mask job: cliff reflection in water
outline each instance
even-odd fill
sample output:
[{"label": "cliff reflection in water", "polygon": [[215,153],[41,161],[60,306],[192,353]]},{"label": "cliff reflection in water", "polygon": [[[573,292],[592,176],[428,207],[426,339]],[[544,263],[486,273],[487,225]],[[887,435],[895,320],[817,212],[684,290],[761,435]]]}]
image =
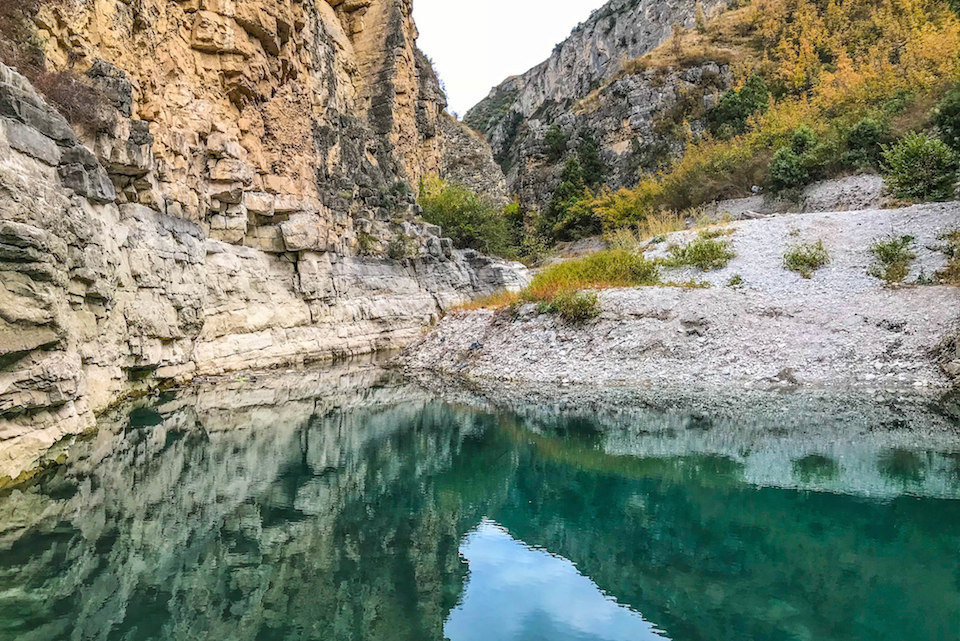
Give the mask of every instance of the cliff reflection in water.
[{"label": "cliff reflection in water", "polygon": [[735,423],[640,411],[592,419],[545,411],[495,412],[444,403],[413,387],[383,378],[374,367],[346,367],[288,381],[245,381],[184,392],[105,421],[97,437],[71,447],[68,463],[39,478],[34,485],[0,496],[0,640],[372,639],[465,641],[495,630],[497,639],[850,640],[960,639],[960,440],[935,416],[912,415],[910,420],[930,423],[851,436],[850,425],[824,426],[801,436],[757,421]]}]

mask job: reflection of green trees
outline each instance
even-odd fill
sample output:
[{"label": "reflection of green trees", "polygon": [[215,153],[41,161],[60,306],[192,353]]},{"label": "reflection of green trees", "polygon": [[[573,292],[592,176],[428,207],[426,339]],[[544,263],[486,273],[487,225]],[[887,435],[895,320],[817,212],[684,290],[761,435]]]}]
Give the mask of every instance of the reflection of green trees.
[{"label": "reflection of green trees", "polygon": [[920,482],[924,476],[925,462],[915,452],[897,448],[887,452],[880,458],[879,465],[880,472],[885,476],[906,486]]},{"label": "reflection of green trees", "polygon": [[[514,419],[436,403],[333,412],[251,431],[206,431],[185,413],[138,412],[105,459],[94,456],[44,479],[38,491],[0,499],[0,511],[7,512],[16,501],[39,500],[33,529],[0,548],[0,640],[110,639],[137,640],[443,639],[443,623],[461,595],[467,571],[457,552],[463,536],[486,515],[505,525],[515,537],[568,558],[610,594],[640,611],[676,641],[816,639],[820,641],[902,639],[904,629],[915,640],[960,638],[960,505],[956,502],[903,497],[882,502],[847,496],[748,486],[741,464],[726,457],[699,455],[647,458],[606,455],[597,428],[588,421],[559,421],[554,428],[526,430]],[[889,452],[883,470],[903,480],[924,473],[923,459],[905,450]],[[820,478],[834,473],[836,462],[818,455],[798,456],[787,474]]]},{"label": "reflection of green trees", "polygon": [[838,463],[832,459],[826,456],[818,454],[811,454],[796,460],[793,465],[793,472],[796,477],[804,483],[818,482],[822,482],[834,480],[840,474],[840,469]]}]

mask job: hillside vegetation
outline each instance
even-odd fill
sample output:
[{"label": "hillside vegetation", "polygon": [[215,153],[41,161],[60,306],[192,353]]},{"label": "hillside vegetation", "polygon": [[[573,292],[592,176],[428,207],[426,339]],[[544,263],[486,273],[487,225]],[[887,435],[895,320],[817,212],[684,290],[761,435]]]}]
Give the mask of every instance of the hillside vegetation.
[{"label": "hillside vegetation", "polygon": [[[489,243],[471,233],[466,245],[514,257],[536,258],[550,244],[629,229],[646,238],[677,229],[684,219],[697,218],[698,207],[713,201],[750,195],[756,188],[790,197],[814,181],[865,171],[884,173],[893,197],[905,202],[947,200],[955,197],[960,154],[960,0],[742,0],[711,16],[698,12],[695,29],[675,28],[670,38],[645,56],[625,63],[619,75],[682,69],[711,62],[732,66],[735,84],[707,110],[699,86],[662,117],[683,151],[666,154],[655,173],[639,173],[636,187],[613,190],[604,185],[605,168],[597,141],[588,135],[574,148],[555,125],[546,134],[548,161],[564,164],[559,183],[543,210],[520,211],[515,204],[507,213],[485,210],[495,222],[480,226],[497,230]],[[432,219],[450,227],[450,218],[427,206]],[[695,119],[708,123],[704,132],[694,136],[689,122]],[[602,87],[580,102],[579,109],[588,111]],[[509,244],[497,218],[509,217]],[[427,194],[434,199],[436,184]]]},{"label": "hillside vegetation", "polygon": [[[753,0],[709,18],[702,15],[695,30],[675,29],[673,37],[651,53],[624,66],[624,74],[639,69],[680,67],[712,60],[733,64],[738,82],[707,115],[710,129],[699,137],[688,136],[685,152],[658,173],[643,177],[635,188],[614,191],[584,187],[561,208],[553,208],[537,227],[551,230],[557,240],[639,224],[665,211],[682,211],[721,198],[748,195],[754,185],[789,193],[815,180],[870,169],[888,172],[895,195],[906,200],[941,200],[954,196],[960,116],[960,21],[954,8],[944,0]],[[677,128],[683,130],[683,114],[678,114]]]}]

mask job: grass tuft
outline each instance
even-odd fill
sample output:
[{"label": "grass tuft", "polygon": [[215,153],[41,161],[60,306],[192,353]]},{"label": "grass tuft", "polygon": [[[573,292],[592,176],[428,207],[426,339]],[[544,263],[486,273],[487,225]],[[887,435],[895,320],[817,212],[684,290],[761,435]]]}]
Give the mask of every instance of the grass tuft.
[{"label": "grass tuft", "polygon": [[941,234],[940,239],[945,243],[941,249],[948,257],[948,262],[946,266],[936,273],[936,280],[942,284],[953,285],[960,285],[960,228]]},{"label": "grass tuft", "polygon": [[903,236],[875,242],[870,248],[870,252],[874,255],[875,262],[868,270],[869,275],[873,276],[891,285],[903,282],[909,273],[910,265],[916,255],[911,249],[915,239],[911,236]]},{"label": "grass tuft", "polygon": [[598,317],[601,312],[598,293],[591,291],[563,291],[554,296],[550,303],[541,303],[541,310],[546,312],[555,314],[567,321],[573,323],[585,323]]},{"label": "grass tuft", "polygon": [[693,266],[705,271],[723,268],[736,256],[728,241],[717,240],[720,236],[731,232],[725,230],[707,230],[700,233],[696,239],[685,246],[673,245],[668,248],[670,257],[664,261],[664,266],[671,267]]},{"label": "grass tuft", "polygon": [[813,273],[830,262],[830,257],[821,239],[814,243],[804,243],[790,247],[784,254],[784,268],[797,273],[806,279],[812,278]]}]

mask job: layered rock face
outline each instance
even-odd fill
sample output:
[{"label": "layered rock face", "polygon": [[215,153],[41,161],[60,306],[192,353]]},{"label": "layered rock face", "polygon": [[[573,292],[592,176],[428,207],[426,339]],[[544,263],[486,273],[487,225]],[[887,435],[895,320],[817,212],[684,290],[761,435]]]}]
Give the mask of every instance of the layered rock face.
[{"label": "layered rock face", "polygon": [[[727,89],[732,81],[729,65],[692,61],[686,68],[635,70],[625,65],[666,42],[675,25],[693,28],[698,4],[693,0],[611,0],[575,29],[568,39],[558,45],[547,60],[522,75],[507,79],[467,113],[464,120],[486,136],[498,161],[507,173],[509,187],[524,203],[542,206],[557,183],[563,159],[549,158],[545,137],[551,125],[559,126],[573,151],[585,135],[593,138],[600,146],[609,172],[606,182],[614,186],[634,184],[641,170],[653,168],[657,159],[682,145],[682,132],[674,131],[669,122],[681,111],[693,113],[690,124],[694,133],[703,126],[697,116],[701,106],[712,106],[716,94]],[[725,4],[724,0],[699,3],[707,12]]]},{"label": "layered rock face", "polygon": [[[416,47],[409,0],[319,2],[206,0],[160,1],[90,0],[44,8],[36,18],[51,66],[84,73],[101,95],[93,116],[73,128],[15,70],[0,67],[0,456],[16,457],[20,448],[34,449],[92,425],[94,413],[136,386],[242,369],[282,366],[400,346],[419,334],[446,306],[478,294],[523,283],[522,268],[454,249],[438,228],[417,223],[412,189],[423,176],[461,165],[463,145],[451,135],[442,92],[430,65]],[[484,161],[480,141],[472,162]]]}]

